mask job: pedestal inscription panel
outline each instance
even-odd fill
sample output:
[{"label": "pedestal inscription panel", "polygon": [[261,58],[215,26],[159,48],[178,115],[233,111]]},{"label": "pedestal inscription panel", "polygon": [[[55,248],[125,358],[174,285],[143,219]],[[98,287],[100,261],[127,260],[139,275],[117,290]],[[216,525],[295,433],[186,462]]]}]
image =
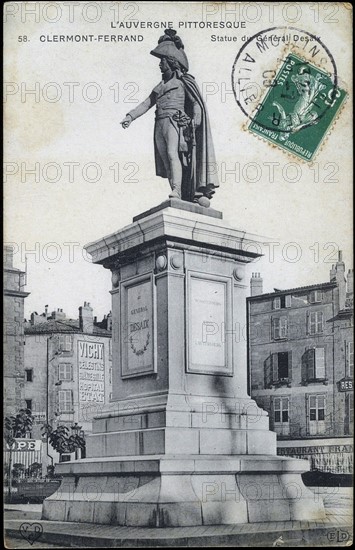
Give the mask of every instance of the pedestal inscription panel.
[{"label": "pedestal inscription panel", "polygon": [[225,338],[231,331],[231,317],[228,305],[231,300],[231,280],[209,275],[197,274],[189,272],[187,279],[187,293],[188,309],[187,323],[188,329],[187,372],[223,375],[232,375],[232,349],[230,338]]},{"label": "pedestal inscription panel", "polygon": [[122,321],[121,328],[121,368],[122,378],[135,376],[155,372],[154,357],[154,308],[153,283],[151,275],[140,276],[121,283],[121,317]]}]

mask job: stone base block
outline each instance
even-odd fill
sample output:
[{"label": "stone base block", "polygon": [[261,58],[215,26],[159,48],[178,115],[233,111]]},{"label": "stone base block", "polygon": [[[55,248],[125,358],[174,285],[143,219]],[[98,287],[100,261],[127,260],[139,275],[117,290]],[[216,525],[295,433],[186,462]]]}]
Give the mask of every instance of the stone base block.
[{"label": "stone base block", "polygon": [[148,429],[99,433],[90,434],[87,441],[87,456],[92,458],[124,456],[146,456],[154,454],[177,455],[191,454],[212,455],[234,455],[251,454],[260,455],[276,453],[276,433],[265,430],[230,429],[222,428],[218,429],[200,428],[165,427]]},{"label": "stone base block", "polygon": [[58,472],[64,476],[59,490],[44,501],[42,519],[58,521],[74,521],[127,526],[162,527],[237,524],[268,521],[311,520],[316,521],[325,517],[323,504],[302,482],[301,474],[308,469],[308,463],[302,460],[271,456],[181,456],[138,458],[90,459],[58,465]]}]

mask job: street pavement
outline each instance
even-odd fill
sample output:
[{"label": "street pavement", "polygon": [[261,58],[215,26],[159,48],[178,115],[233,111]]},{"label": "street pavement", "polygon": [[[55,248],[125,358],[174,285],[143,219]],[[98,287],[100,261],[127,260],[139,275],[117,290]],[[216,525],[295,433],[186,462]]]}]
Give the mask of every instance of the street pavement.
[{"label": "street pavement", "polygon": [[[86,547],[111,548],[126,547],[164,547],[237,546],[266,547],[281,546],[288,547],[303,546],[350,546],[352,539],[352,488],[323,487],[321,488],[312,488],[315,493],[315,499],[324,498],[326,513],[326,519],[318,521],[303,521],[275,522],[235,525],[174,528],[139,528],[67,522],[41,521],[41,505],[5,505],[5,547],[24,549]],[[20,527],[24,522],[41,524],[43,532],[33,544],[21,537]]]},{"label": "street pavement", "polygon": [[63,546],[60,546],[48,543],[42,542],[34,542],[31,546],[27,540],[11,537],[6,536],[4,543],[5,548],[20,550],[25,549],[41,549],[50,548],[63,549]]}]

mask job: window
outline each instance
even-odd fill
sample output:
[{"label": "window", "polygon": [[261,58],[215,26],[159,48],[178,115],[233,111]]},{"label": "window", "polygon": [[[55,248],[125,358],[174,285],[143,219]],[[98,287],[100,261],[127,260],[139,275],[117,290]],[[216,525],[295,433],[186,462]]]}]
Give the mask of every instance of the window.
[{"label": "window", "polygon": [[60,390],[59,389],[58,394],[59,412],[62,413],[68,412],[72,412],[73,407],[72,404],[72,391],[70,390]]},{"label": "window", "polygon": [[281,309],[291,307],[291,296],[289,295],[282,295],[284,296],[274,298],[273,303],[273,309]]},{"label": "window", "polygon": [[344,434],[347,435],[353,435],[353,431],[354,426],[353,422],[354,414],[354,396],[352,392],[350,392],[345,394],[345,407],[344,430]]},{"label": "window", "polygon": [[288,334],[288,321],[287,317],[281,317],[277,318],[273,318],[272,321],[272,338],[275,339],[282,339],[287,338]]},{"label": "window", "polygon": [[347,355],[346,359],[347,365],[346,376],[353,378],[354,359],[353,352],[353,342],[348,342],[346,346],[346,351]]},{"label": "window", "polygon": [[71,461],[71,455],[69,454],[61,454],[60,457],[60,462],[67,462]]},{"label": "window", "polygon": [[59,350],[62,351],[68,351],[66,352],[72,351],[72,336],[70,335],[60,335],[59,338]]},{"label": "window", "polygon": [[273,401],[274,421],[274,427],[275,431],[281,435],[289,435],[289,397],[275,397]]},{"label": "window", "polygon": [[27,383],[28,382],[33,382],[33,369],[25,369],[25,374]]},{"label": "window", "polygon": [[112,368],[109,368],[109,384],[112,384]]},{"label": "window", "polygon": [[323,313],[322,311],[318,311],[316,312],[310,312],[308,315],[308,331],[310,335],[321,333],[323,332]]},{"label": "window", "polygon": [[292,351],[284,352],[275,353],[271,354],[265,362],[265,384],[266,388],[273,384],[281,383],[284,382],[289,383],[291,377]]},{"label": "window", "polygon": [[32,399],[27,399],[25,400],[26,406],[26,410],[32,411]]},{"label": "window", "polygon": [[303,380],[309,381],[322,380],[326,380],[325,363],[325,348],[313,348],[306,350],[303,359],[304,366],[303,375]]},{"label": "window", "polygon": [[325,406],[326,402],[325,399],[325,395],[308,395],[308,410],[309,432],[310,435],[317,435],[325,433]]},{"label": "window", "polygon": [[322,301],[322,291],[320,290],[314,290],[310,292],[309,297],[309,303],[318,303]]},{"label": "window", "polygon": [[58,380],[61,381],[69,381],[73,379],[72,370],[72,364],[62,363],[58,365]]}]

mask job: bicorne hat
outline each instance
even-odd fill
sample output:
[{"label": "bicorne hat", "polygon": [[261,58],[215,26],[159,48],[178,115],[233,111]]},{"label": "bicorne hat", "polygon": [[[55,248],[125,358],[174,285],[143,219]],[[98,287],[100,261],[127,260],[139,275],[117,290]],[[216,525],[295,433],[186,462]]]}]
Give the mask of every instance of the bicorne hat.
[{"label": "bicorne hat", "polygon": [[172,57],[178,61],[182,66],[184,68],[188,71],[189,67],[188,60],[184,50],[184,46],[180,38],[176,35],[176,31],[172,29],[165,29],[165,34],[159,38],[158,42],[158,46],[150,52],[154,56],[159,58],[166,57]]}]

